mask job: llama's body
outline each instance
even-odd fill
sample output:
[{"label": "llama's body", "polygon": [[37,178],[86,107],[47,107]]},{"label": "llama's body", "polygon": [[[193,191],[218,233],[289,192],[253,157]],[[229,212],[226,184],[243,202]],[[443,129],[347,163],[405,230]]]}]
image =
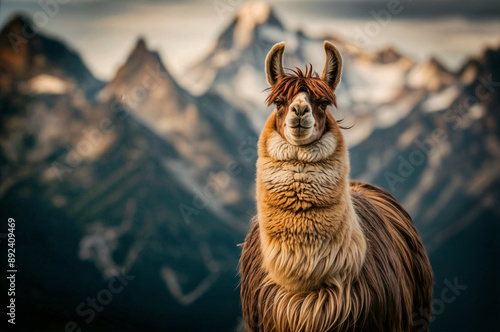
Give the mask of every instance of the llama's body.
[{"label": "llama's body", "polygon": [[[279,76],[281,80],[267,78],[273,88],[272,97],[287,99],[288,109],[281,103],[269,118],[259,140],[259,158],[257,164],[257,214],[245,242],[241,259],[241,289],[243,313],[248,331],[379,331],[384,332],[427,331],[430,317],[430,305],[432,290],[432,272],[424,247],[409,215],[390,194],[377,187],[348,180],[349,166],[347,148],[339,127],[332,114],[320,105],[325,98],[334,103],[333,91],[340,78],[339,73],[330,81],[324,71],[322,81],[308,72],[304,75],[299,71],[296,76]],[[267,67],[270,72],[278,68],[271,60]],[[332,94],[325,91],[330,86]],[[287,112],[291,106],[294,114]]]}]

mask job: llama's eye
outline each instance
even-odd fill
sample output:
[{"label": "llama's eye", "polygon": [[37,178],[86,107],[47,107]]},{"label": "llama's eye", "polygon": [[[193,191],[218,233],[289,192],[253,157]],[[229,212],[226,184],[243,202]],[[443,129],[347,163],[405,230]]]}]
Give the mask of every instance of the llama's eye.
[{"label": "llama's eye", "polygon": [[274,100],[274,104],[279,108],[279,107],[283,106],[284,103],[282,99],[280,98],[278,98]]},{"label": "llama's eye", "polygon": [[330,103],[329,102],[328,100],[321,100],[320,103],[320,108],[324,110],[326,110],[326,109]]}]

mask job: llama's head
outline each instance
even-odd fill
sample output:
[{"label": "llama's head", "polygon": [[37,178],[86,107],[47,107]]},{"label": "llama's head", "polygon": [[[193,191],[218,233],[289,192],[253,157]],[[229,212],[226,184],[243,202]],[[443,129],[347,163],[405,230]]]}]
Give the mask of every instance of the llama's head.
[{"label": "llama's head", "polygon": [[290,73],[285,73],[283,66],[283,55],[285,47],[285,42],[275,44],[267,56],[265,66],[267,80],[270,86],[270,93],[266,101],[270,105],[274,103],[276,107],[276,128],[279,134],[289,143],[295,145],[303,145],[311,143],[319,139],[326,131],[328,105],[337,105],[334,92],[340,82],[342,67],[342,59],[340,53],[332,43],[325,41],[324,46],[326,54],[326,61],[321,77],[312,70],[312,66],[306,67],[305,73],[297,68]]}]

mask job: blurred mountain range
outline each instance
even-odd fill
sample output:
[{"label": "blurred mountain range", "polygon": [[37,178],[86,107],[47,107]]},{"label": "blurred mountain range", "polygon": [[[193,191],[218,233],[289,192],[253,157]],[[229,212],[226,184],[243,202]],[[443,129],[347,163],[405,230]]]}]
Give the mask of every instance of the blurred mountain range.
[{"label": "blurred mountain range", "polygon": [[[434,308],[433,331],[490,331],[500,328],[498,315],[500,232],[500,47],[485,50],[480,58],[468,60],[459,72],[450,72],[434,59],[422,64],[390,48],[371,53],[335,36],[307,36],[301,31],[288,31],[270,6],[260,3],[245,4],[214,44],[214,48],[188,71],[189,89],[178,84],[157,53],[148,48],[145,39],[139,39],[127,59],[110,82],[97,81],[74,50],[61,41],[43,34],[22,14],[10,19],[0,33],[0,164],[1,170],[0,203],[2,218],[15,217],[19,267],[17,300],[20,330],[62,331],[67,323],[74,322],[87,331],[231,331],[238,329],[240,314],[237,268],[239,249],[254,211],[254,180],[257,136],[270,111],[264,105],[266,83],[264,72],[264,57],[273,44],[286,39],[285,67],[302,66],[308,62],[323,63],[322,40],[329,39],[339,47],[344,57],[344,73],[338,93],[339,107],[334,114],[355,125],[344,133],[351,146],[352,177],[387,188],[411,213],[428,250],[434,269],[438,301],[449,280],[468,287],[452,301]],[[123,275],[133,276],[128,285],[88,322],[78,306],[108,287],[109,281]]]}]

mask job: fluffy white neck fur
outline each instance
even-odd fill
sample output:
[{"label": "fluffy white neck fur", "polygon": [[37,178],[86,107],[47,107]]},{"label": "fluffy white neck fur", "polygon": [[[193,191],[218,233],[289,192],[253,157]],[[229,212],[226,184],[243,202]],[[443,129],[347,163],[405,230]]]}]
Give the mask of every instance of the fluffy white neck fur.
[{"label": "fluffy white neck fur", "polygon": [[351,201],[348,178],[349,164],[345,142],[337,140],[333,132],[327,132],[317,141],[301,147],[288,143],[276,130],[266,132],[268,136],[264,144],[260,145],[257,171],[258,213],[261,234],[263,262],[272,280],[292,290],[308,290],[316,288],[323,284],[334,284],[340,287],[351,279],[357,276],[363,263],[366,249],[365,239]]},{"label": "fluffy white neck fur", "polygon": [[317,162],[327,158],[335,152],[337,142],[333,134],[330,132],[325,133],[319,140],[310,144],[303,146],[292,145],[282,138],[280,134],[276,131],[274,131],[268,141],[267,149],[271,158],[281,161],[301,161],[309,163]]}]

